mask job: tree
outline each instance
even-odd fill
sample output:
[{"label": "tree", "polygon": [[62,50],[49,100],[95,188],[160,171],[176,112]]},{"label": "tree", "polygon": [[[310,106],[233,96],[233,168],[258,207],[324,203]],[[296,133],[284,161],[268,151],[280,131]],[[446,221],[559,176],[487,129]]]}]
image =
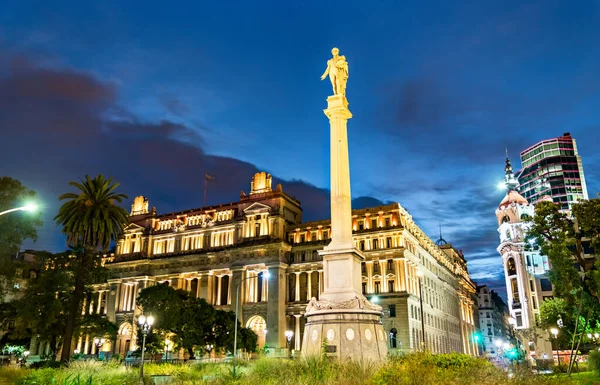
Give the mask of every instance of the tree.
[{"label": "tree", "polygon": [[75,257],[71,263],[74,276],[74,284],[72,296],[66,318],[61,361],[65,362],[69,360],[72,352],[72,344],[76,325],[81,314],[81,306],[86,286],[91,283],[93,276],[93,271],[101,266],[101,258],[98,253],[107,250],[112,242],[117,240],[122,234],[124,228],[128,221],[128,212],[115,204],[120,202],[128,196],[116,192],[119,183],[113,182],[112,178],[106,179],[101,174],[93,178],[86,175],[85,180],[78,182],[70,181],[70,185],[78,189],[78,193],[66,193],[60,196],[59,200],[66,201],[60,208],[55,218],[56,223],[62,226],[62,231],[67,237],[67,244],[73,248]]},{"label": "tree", "polygon": [[156,321],[154,328],[166,334],[174,334],[173,340],[177,346],[188,351],[190,358],[194,359],[194,348],[198,346],[204,347],[212,334],[216,311],[212,305],[208,304],[205,299],[192,298],[186,290],[176,290],[171,287],[163,285],[156,285],[145,289],[140,292],[137,303],[144,309],[145,314],[152,314]]},{"label": "tree", "polygon": [[555,296],[563,298],[572,303],[576,302],[577,294],[582,288],[581,279],[575,265],[574,254],[568,247],[574,244],[573,234],[574,236],[573,223],[566,214],[560,212],[560,207],[552,202],[543,201],[538,203],[535,207],[535,215],[533,219],[532,226],[528,233],[529,240],[533,240],[543,255],[547,256],[552,267],[548,275],[553,285]]},{"label": "tree", "polygon": [[64,317],[71,299],[73,283],[73,275],[68,268],[70,260],[69,252],[54,254],[42,252],[36,255],[35,268],[36,274],[30,278],[22,298],[13,302],[16,308],[15,333],[22,336],[31,335],[38,335],[50,343],[51,349],[51,354],[54,360],[56,352],[60,350],[62,343],[61,337],[64,333],[65,329]]},{"label": "tree", "polygon": [[[19,250],[21,245],[25,239],[31,239],[35,241],[37,238],[37,228],[42,225],[41,216],[41,212],[15,212],[0,216],[0,300],[2,300],[6,281],[10,281],[13,277],[18,267],[18,263],[13,258]],[[9,177],[0,177],[0,212],[25,205],[25,204],[37,201],[37,194],[33,191],[24,186],[18,181]],[[13,285],[7,285],[10,289]]]},{"label": "tree", "polygon": [[[151,347],[162,346],[162,342],[154,336],[170,337],[178,347],[187,350],[193,360],[195,350],[204,351],[207,344],[212,344],[218,350],[233,350],[235,313],[217,310],[203,299],[194,297],[184,290],[178,290],[165,285],[155,285],[142,290],[139,295],[137,301],[138,305],[143,308],[145,314],[155,316],[152,340],[148,334],[147,342]],[[256,334],[249,329],[239,328],[238,341],[240,348],[255,352],[257,338]]]}]

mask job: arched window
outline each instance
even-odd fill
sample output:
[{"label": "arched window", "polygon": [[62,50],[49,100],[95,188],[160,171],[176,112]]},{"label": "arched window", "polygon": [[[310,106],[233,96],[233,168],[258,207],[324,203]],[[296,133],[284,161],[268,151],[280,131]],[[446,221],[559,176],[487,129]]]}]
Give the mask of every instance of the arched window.
[{"label": "arched window", "polygon": [[528,214],[524,213],[525,214],[522,214],[520,218],[522,220],[520,221],[526,222],[531,220],[531,218]]},{"label": "arched window", "polygon": [[507,260],[507,268],[509,275],[509,276],[514,275],[516,275],[517,271],[516,270],[516,265],[514,259],[512,257]]},{"label": "arched window", "polygon": [[508,215],[505,215],[502,219],[502,223],[509,223],[510,221],[510,219]]},{"label": "arched window", "polygon": [[266,322],[264,318],[258,315],[253,315],[255,316],[250,317],[245,326],[255,332],[258,337],[257,342],[258,348],[262,348],[265,344],[266,336]]}]

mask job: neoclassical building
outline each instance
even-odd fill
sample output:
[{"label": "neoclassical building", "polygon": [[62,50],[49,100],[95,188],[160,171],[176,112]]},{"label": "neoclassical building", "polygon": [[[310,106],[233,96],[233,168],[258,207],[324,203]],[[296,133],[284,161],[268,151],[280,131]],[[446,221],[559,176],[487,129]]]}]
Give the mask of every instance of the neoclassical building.
[{"label": "neoclassical building", "polygon": [[[301,202],[285,193],[279,184],[273,191],[270,176],[263,172],[253,176],[249,194],[241,193],[239,201],[160,215],[144,197],[136,197],[132,206],[130,222],[113,255],[106,256],[105,263],[112,276],[107,282],[96,286],[96,292],[87,301],[83,311],[104,314],[119,325],[119,336],[114,344],[107,342],[101,349],[122,355],[136,347],[135,317],[142,311],[136,305],[136,297],[140,290],[151,285],[164,284],[189,291],[221,309],[235,310],[237,286],[240,281],[240,321],[259,335],[259,347],[266,343],[274,352],[283,354],[287,349],[286,331],[294,331],[291,349],[300,350],[305,321],[304,314],[308,301],[322,292],[322,262],[318,253],[330,240],[330,221],[302,223]],[[461,252],[446,243],[437,245],[413,222],[411,215],[398,203],[353,211],[354,243],[367,257],[362,267],[363,293],[384,307],[384,322],[390,348],[399,351],[421,350],[424,331],[426,348],[434,352],[454,351],[477,355],[477,347],[471,338],[477,326],[476,287],[469,278],[465,260]],[[80,352],[94,354],[96,349],[89,337],[83,337],[76,346]],[[419,291],[419,279],[421,280],[425,331],[422,327]],[[418,277],[417,271],[423,272],[422,278]]]}]

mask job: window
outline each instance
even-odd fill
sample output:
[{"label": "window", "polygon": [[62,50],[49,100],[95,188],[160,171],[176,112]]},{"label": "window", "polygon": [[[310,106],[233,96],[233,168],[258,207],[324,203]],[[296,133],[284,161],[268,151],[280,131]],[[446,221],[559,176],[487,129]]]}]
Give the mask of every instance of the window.
[{"label": "window", "polygon": [[544,291],[551,291],[553,290],[551,282],[546,278],[541,278],[540,280],[541,290]]},{"label": "window", "polygon": [[256,223],[255,226],[255,236],[257,237],[261,235],[261,225],[260,223]]},{"label": "window", "polygon": [[306,254],[307,253],[303,252],[301,254],[301,262],[305,262],[306,260]]},{"label": "window", "polygon": [[304,234],[302,235],[301,236],[300,242],[303,243],[305,242],[305,235]]},{"label": "window", "polygon": [[502,220],[502,223],[506,223],[510,222],[510,220],[509,216],[505,215]]},{"label": "window", "polygon": [[326,231],[323,231],[323,239],[327,239],[329,238],[328,233],[329,235],[328,231],[324,230]]},{"label": "window", "polygon": [[388,292],[393,292],[395,291],[394,288],[395,281],[393,280],[388,280]]},{"label": "window", "polygon": [[396,317],[396,306],[395,304],[391,304],[390,306],[389,304],[389,317],[391,318]]},{"label": "window", "polygon": [[375,229],[377,226],[377,219],[372,219],[371,222],[371,229]]},{"label": "window", "polygon": [[516,275],[516,267],[515,263],[514,258],[509,258],[507,262],[507,267],[509,275]]},{"label": "window", "polygon": [[392,271],[394,270],[393,261],[393,260],[389,259],[391,260],[387,260],[387,269],[388,271]]},{"label": "window", "polygon": [[362,252],[363,251],[365,250],[365,241],[363,240],[361,240],[359,244],[359,248]]},{"label": "window", "polygon": [[380,272],[379,263],[378,261],[374,261],[373,265],[374,273],[378,274]]},{"label": "window", "polygon": [[376,249],[378,249],[378,239],[373,239],[372,241],[374,251]]},{"label": "window", "polygon": [[362,284],[362,293],[365,294],[366,294],[367,284],[368,283],[364,282]]},{"label": "window", "polygon": [[390,227],[390,218],[386,218],[385,221],[385,225],[386,227]]},{"label": "window", "polygon": [[317,236],[316,232],[312,232],[311,235],[311,241],[315,241],[317,240]]},{"label": "window", "polygon": [[363,221],[359,221],[358,224],[358,226],[359,230],[363,230],[364,228],[364,223]]},{"label": "window", "polygon": [[378,281],[376,282],[375,283],[375,294],[379,294],[380,292],[380,282]]},{"label": "window", "polygon": [[295,254],[293,253],[294,252],[290,253],[290,263],[293,263],[294,261]]},{"label": "window", "polygon": [[367,263],[363,262],[361,264],[361,270],[364,275],[366,272],[366,264]]},{"label": "window", "polygon": [[389,236],[386,240],[386,247],[388,248],[392,248],[392,238],[390,237]]}]

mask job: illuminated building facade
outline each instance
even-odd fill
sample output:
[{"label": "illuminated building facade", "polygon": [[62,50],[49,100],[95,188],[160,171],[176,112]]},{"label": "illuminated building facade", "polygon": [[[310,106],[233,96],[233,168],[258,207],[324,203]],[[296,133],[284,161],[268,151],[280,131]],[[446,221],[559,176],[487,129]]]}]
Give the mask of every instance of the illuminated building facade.
[{"label": "illuminated building facade", "polygon": [[[151,285],[164,284],[189,291],[220,309],[235,310],[237,282],[246,277],[240,292],[240,320],[244,326],[252,328],[259,336],[259,346],[268,345],[274,355],[286,353],[285,331],[294,331],[291,349],[300,350],[305,321],[304,315],[308,302],[312,297],[319,298],[322,291],[323,267],[318,251],[330,242],[331,231],[329,221],[302,223],[302,209],[299,201],[283,192],[281,185],[272,191],[271,176],[263,172],[254,175],[249,195],[242,193],[238,202],[159,215],[144,197],[137,197],[132,206],[130,222],[117,246],[115,255],[105,257],[105,265],[112,275],[107,283],[95,286],[96,292],[86,300],[83,311],[104,314],[119,325],[119,335],[114,343],[107,342],[101,350],[122,354],[136,347],[136,317],[141,311],[136,305],[136,297],[140,290]],[[476,327],[477,311],[474,286],[469,278],[464,257],[450,245],[436,246],[413,221],[411,216],[398,204],[353,211],[353,240],[367,257],[362,269],[363,291],[371,299],[376,295],[385,311],[384,323],[390,348],[400,351],[421,350],[422,329],[417,271],[423,272],[422,287],[427,350],[435,352],[461,352],[476,354],[477,348],[470,337]],[[96,347],[86,336],[78,342],[77,348],[81,353],[94,354]]]},{"label": "illuminated building facade", "polygon": [[485,350],[488,356],[498,356],[499,350],[496,345],[496,341],[500,341],[505,342],[509,341],[508,322],[509,313],[507,306],[498,295],[486,285],[477,286],[480,329],[483,337]]},{"label": "illuminated building facade", "polygon": [[579,155],[575,139],[571,137],[570,133],[566,133],[562,136],[542,141],[521,152],[522,169],[518,178],[520,185],[519,190],[524,198],[531,204],[535,204],[549,195],[555,203],[560,204],[562,210],[570,210],[572,204],[582,200],[588,200],[588,195],[581,158]]}]

